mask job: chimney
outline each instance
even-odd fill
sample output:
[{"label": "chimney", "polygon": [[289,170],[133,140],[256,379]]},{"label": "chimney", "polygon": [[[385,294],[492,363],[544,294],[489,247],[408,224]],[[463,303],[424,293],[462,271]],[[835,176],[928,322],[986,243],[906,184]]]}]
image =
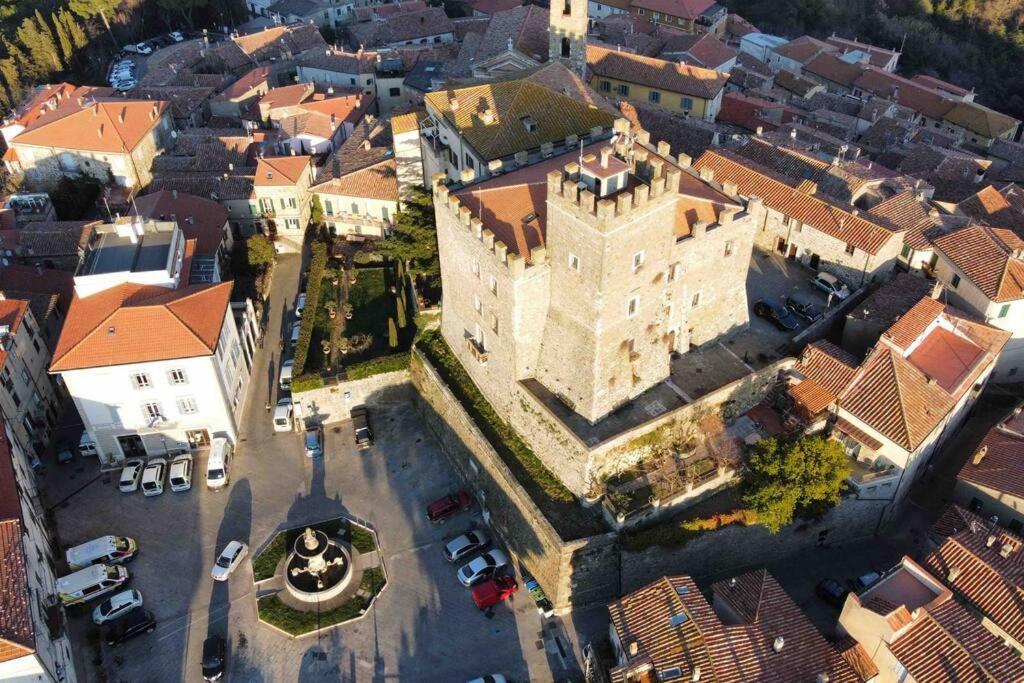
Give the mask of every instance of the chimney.
[{"label": "chimney", "polygon": [[600,153],[600,164],[601,168],[607,168],[608,166],[609,159],[613,151],[611,147],[606,146],[601,148]]},{"label": "chimney", "polygon": [[794,128],[790,130],[790,138],[794,140],[797,138],[797,130]]},{"label": "chimney", "polygon": [[297,154],[295,149],[294,148],[290,148],[290,155],[292,156],[296,156]]},{"label": "chimney", "polygon": [[955,565],[950,567],[947,573],[947,581],[950,583],[954,583],[961,573],[961,568]]},{"label": "chimney", "polygon": [[172,189],[172,198],[176,200],[178,197],[178,190],[176,189]]},{"label": "chimney", "polygon": [[1009,543],[1004,543],[1001,548],[999,553],[1002,558],[1008,558],[1013,552],[1015,548],[1013,544]]},{"label": "chimney", "polygon": [[763,135],[763,127],[761,126],[757,126],[755,132],[755,136],[759,137]]},{"label": "chimney", "polygon": [[776,653],[780,653],[783,649],[785,641],[783,636],[779,636],[774,639],[773,644],[773,649]]},{"label": "chimney", "polygon": [[986,547],[990,547],[991,548],[995,543],[997,539],[998,538],[994,535],[989,535],[987,538],[986,543]]},{"label": "chimney", "polygon": [[362,148],[365,150],[370,150],[371,146],[370,140],[367,139],[362,142]]},{"label": "chimney", "polygon": [[634,640],[629,643],[628,649],[630,657],[635,657],[639,651],[639,646],[638,642]]},{"label": "chimney", "polygon": [[701,681],[701,668],[699,664],[694,666],[691,677],[691,681],[695,683]]}]

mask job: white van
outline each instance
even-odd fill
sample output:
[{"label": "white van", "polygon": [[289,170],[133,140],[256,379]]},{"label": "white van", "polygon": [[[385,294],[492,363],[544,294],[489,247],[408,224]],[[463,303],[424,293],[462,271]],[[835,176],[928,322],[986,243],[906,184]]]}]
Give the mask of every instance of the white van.
[{"label": "white van", "polygon": [[229,480],[233,448],[226,438],[218,437],[212,439],[206,474],[206,482],[208,489],[218,490],[227,487]]},{"label": "white van", "polygon": [[69,575],[56,579],[56,589],[62,602],[65,606],[80,604],[117,589],[129,579],[129,572],[122,566],[95,564]]},{"label": "white van", "polygon": [[115,564],[132,560],[138,549],[136,541],[130,538],[107,535],[68,549],[66,553],[66,558],[69,565],[73,570],[81,569],[97,563],[104,564]]},{"label": "white van", "polygon": [[78,446],[79,454],[84,457],[97,455],[97,447],[95,442],[89,434],[88,432],[82,432]]},{"label": "white van", "polygon": [[283,362],[280,369],[279,386],[282,391],[290,391],[293,372],[293,360],[290,359]]}]

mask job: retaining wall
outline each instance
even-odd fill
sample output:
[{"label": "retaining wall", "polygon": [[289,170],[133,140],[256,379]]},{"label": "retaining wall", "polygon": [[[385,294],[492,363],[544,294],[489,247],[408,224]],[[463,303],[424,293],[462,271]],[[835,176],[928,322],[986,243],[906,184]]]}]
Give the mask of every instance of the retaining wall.
[{"label": "retaining wall", "polygon": [[369,397],[386,389],[409,383],[409,372],[404,370],[371,376],[363,379],[341,382],[335,385],[293,394],[293,400],[296,405],[296,413],[298,417],[323,424],[349,419],[351,408],[366,403]]}]

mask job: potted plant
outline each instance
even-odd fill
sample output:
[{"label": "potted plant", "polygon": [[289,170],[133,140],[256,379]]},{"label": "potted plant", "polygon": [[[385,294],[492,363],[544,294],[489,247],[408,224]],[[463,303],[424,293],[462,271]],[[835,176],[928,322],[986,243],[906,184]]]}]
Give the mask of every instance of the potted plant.
[{"label": "potted plant", "polygon": [[353,306],[349,303],[344,304],[344,313],[345,319],[350,320],[353,318]]}]

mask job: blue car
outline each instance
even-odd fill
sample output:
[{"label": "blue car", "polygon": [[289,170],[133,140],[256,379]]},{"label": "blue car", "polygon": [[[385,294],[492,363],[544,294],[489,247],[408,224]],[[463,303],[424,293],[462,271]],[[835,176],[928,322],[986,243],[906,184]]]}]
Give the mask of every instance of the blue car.
[{"label": "blue car", "polygon": [[307,457],[312,458],[323,456],[323,429],[319,424],[311,427],[307,428],[304,439],[305,447],[305,453]]},{"label": "blue car", "polygon": [[781,330],[786,331],[794,331],[800,328],[799,323],[795,317],[786,307],[763,300],[758,300],[754,306],[754,311],[757,316],[764,318],[768,320]]}]

